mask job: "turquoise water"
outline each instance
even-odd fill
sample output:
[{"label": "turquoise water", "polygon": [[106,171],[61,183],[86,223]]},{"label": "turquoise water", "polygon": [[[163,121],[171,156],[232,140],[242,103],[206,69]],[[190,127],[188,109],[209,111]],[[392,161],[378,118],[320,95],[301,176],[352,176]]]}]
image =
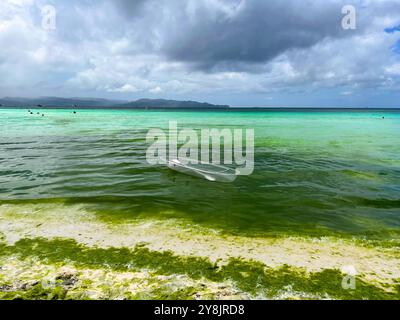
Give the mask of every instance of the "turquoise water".
[{"label": "turquoise water", "polygon": [[[274,112],[207,112],[92,110],[81,110],[75,115],[69,110],[42,110],[45,116],[29,114],[27,110],[0,109],[0,203],[20,203],[62,202],[66,205],[79,204],[103,217],[108,217],[120,220],[145,217],[176,218],[215,228],[229,233],[254,235],[265,234],[294,234],[325,235],[336,234],[375,238],[400,237],[400,112],[390,111]],[[232,184],[214,183],[173,172],[163,166],[151,166],[146,161],[146,133],[149,128],[167,128],[170,120],[178,121],[180,127],[199,129],[208,127],[217,128],[251,128],[255,130],[255,170],[253,175],[240,177]]]}]

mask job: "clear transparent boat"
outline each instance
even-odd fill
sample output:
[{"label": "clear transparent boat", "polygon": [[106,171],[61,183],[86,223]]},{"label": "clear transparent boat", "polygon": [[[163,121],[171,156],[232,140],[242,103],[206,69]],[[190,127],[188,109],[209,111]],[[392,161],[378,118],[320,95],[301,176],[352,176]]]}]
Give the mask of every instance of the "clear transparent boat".
[{"label": "clear transparent boat", "polygon": [[169,168],[175,171],[196,177],[202,178],[212,182],[234,182],[239,174],[238,170],[220,165],[209,163],[203,162],[199,162],[196,164],[190,163],[191,159],[184,159],[180,158],[167,161],[167,164]]}]

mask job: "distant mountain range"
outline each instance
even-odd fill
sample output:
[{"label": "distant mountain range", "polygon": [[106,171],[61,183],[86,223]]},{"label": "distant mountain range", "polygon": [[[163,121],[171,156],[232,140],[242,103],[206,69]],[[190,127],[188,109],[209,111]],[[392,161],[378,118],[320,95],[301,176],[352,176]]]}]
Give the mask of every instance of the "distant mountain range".
[{"label": "distant mountain range", "polygon": [[216,105],[203,102],[169,100],[161,99],[141,99],[134,101],[113,100],[92,98],[65,98],[53,97],[31,98],[22,98],[6,97],[1,99],[0,100],[0,106],[6,107],[25,108],[109,108],[132,109],[226,109],[230,107],[227,105]]}]

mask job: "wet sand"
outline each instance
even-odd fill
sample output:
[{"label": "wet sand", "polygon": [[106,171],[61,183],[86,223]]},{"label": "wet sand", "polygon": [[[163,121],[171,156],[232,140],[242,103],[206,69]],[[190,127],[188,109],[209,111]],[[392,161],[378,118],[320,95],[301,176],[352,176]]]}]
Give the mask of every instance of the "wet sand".
[{"label": "wet sand", "polygon": [[[358,277],[367,283],[388,292],[394,292],[400,278],[400,255],[397,247],[364,241],[331,237],[321,238],[291,237],[264,238],[260,237],[255,238],[229,235],[197,225],[189,224],[181,220],[134,220],[121,223],[111,223],[103,221],[79,205],[43,204],[24,205],[6,204],[0,205],[0,233],[8,246],[12,246],[25,239],[68,239],[88,248],[126,248],[134,250],[138,245],[154,252],[170,252],[179,258],[192,257],[206,259],[221,268],[235,259],[260,263],[274,270],[287,266],[309,273],[317,273],[326,270],[345,270],[349,268],[356,270]],[[51,275],[56,278],[65,273],[64,267],[73,275],[79,273],[80,280],[85,279],[91,283],[87,291],[75,287],[69,293],[76,291],[78,296],[85,292],[86,298],[118,298],[121,291],[104,293],[104,281],[109,287],[119,287],[124,284],[123,292],[128,292],[138,298],[152,298],[146,294],[154,285],[157,289],[166,286],[172,291],[174,286],[183,288],[201,286],[188,295],[193,298],[205,298],[226,299],[235,298],[248,299],[258,297],[237,288],[231,281],[221,283],[204,279],[193,279],[185,275],[176,274],[167,277],[144,270],[133,272],[122,272],[105,268],[76,268],[73,263],[66,262],[55,266],[51,263],[35,260],[33,256],[27,259],[11,255],[2,258],[2,268],[0,272],[4,281],[12,278],[29,281]],[[306,292],[293,292],[289,289],[274,297],[261,296],[261,298],[322,298]],[[7,270],[7,277],[2,270]]]}]

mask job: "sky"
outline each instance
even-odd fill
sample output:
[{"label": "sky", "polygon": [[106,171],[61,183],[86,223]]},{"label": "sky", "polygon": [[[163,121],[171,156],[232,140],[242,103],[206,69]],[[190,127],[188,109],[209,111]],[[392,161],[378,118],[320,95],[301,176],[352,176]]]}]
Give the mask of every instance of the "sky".
[{"label": "sky", "polygon": [[[400,0],[199,0],[1,0],[0,5],[0,97],[33,97],[50,96],[73,97],[92,97],[129,100],[141,98],[161,98],[204,101],[234,106],[267,107],[400,107]],[[356,11],[355,29],[343,29],[342,20],[347,15],[341,12],[344,5],[353,5]]]}]

